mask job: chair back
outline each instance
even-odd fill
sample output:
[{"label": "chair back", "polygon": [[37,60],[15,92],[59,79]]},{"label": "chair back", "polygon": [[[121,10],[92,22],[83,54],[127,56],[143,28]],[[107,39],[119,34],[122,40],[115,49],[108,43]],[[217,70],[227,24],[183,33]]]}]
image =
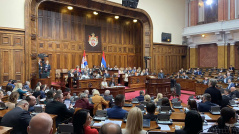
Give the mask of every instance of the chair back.
[{"label": "chair back", "polygon": [[72,124],[60,124],[58,125],[58,129],[57,129],[59,134],[73,134],[74,133],[74,129]]}]

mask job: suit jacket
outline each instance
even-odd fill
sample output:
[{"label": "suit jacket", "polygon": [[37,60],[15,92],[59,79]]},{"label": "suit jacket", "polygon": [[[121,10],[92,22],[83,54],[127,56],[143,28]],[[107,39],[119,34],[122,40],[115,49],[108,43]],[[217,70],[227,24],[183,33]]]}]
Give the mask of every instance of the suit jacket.
[{"label": "suit jacket", "polygon": [[91,110],[89,109],[93,109],[93,105],[89,103],[89,100],[84,98],[82,99],[78,99],[76,102],[74,107],[79,108]]},{"label": "suit jacket", "polygon": [[53,114],[57,115],[56,120],[56,125],[58,126],[59,123],[63,123],[62,122],[70,117],[72,117],[74,112],[74,109],[67,109],[66,105],[60,102],[56,101],[52,101],[52,102],[47,103],[45,108],[45,112],[49,114]]},{"label": "suit jacket", "polygon": [[210,80],[204,81],[206,80],[203,80],[203,84],[206,85],[208,85],[209,81]]},{"label": "suit jacket", "polygon": [[231,92],[230,97],[233,97],[231,96],[236,95],[237,98],[239,98],[239,91],[235,90],[236,91]]},{"label": "suit jacket", "polygon": [[95,114],[97,110],[102,110],[102,104],[106,106],[108,105],[108,101],[107,103],[103,97],[98,95],[94,95],[92,98],[92,102],[94,103],[94,109],[93,114]]},{"label": "suit jacket", "polygon": [[157,117],[157,115],[151,114],[147,113],[149,114],[143,115],[143,119],[150,119],[152,121],[156,121]]},{"label": "suit jacket", "polygon": [[234,67],[230,67],[229,69],[234,71],[236,69]]},{"label": "suit jacket", "polygon": [[145,96],[141,95],[136,97],[134,97],[138,99],[138,101],[144,101],[144,97]]},{"label": "suit jacket", "polygon": [[111,83],[113,82],[111,81],[110,81],[108,86],[111,87],[112,83],[114,85],[112,86],[116,86],[115,82]]},{"label": "suit jacket", "polygon": [[211,106],[216,106],[217,104],[212,103],[208,101],[207,101],[203,103],[199,103],[198,106],[199,113],[200,112],[209,112],[211,110]]},{"label": "suit jacket", "polygon": [[181,78],[186,79],[190,78],[186,75],[185,76],[181,76]]},{"label": "suit jacket", "polygon": [[109,73],[105,74],[107,73],[104,73],[104,77],[106,78],[110,78],[110,74]]},{"label": "suit jacket", "polygon": [[206,89],[204,93],[209,93],[211,96],[211,102],[217,104],[221,106],[222,96],[220,90],[219,90],[215,87],[210,87]]},{"label": "suit jacket", "polygon": [[228,86],[227,89],[230,89],[231,87],[235,87],[235,84],[231,82]]},{"label": "suit jacket", "polygon": [[197,75],[201,75],[203,73],[201,71],[197,71],[193,74]]},{"label": "suit jacket", "polygon": [[227,106],[229,104],[229,100],[231,100],[231,99],[230,95],[223,95],[222,98],[222,105],[221,106],[222,108]]},{"label": "suit jacket", "polygon": [[158,76],[158,78],[163,79],[164,77],[164,73],[159,73]]},{"label": "suit jacket", "polygon": [[17,107],[13,109],[4,115],[1,121],[1,124],[2,126],[13,127],[13,131],[12,129],[11,134],[27,134],[27,128],[31,119],[30,113],[27,111],[26,111],[19,107]]}]

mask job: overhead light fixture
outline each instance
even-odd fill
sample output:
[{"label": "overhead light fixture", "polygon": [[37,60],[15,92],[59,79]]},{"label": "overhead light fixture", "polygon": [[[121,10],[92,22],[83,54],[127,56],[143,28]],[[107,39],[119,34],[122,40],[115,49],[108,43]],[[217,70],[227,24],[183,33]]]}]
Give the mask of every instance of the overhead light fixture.
[{"label": "overhead light fixture", "polygon": [[207,0],[206,3],[207,5],[211,5],[213,2],[213,0]]},{"label": "overhead light fixture", "polygon": [[73,10],[73,7],[72,6],[68,6],[67,9],[69,10]]},{"label": "overhead light fixture", "polygon": [[134,19],[133,22],[136,23],[137,21],[137,19]]},{"label": "overhead light fixture", "polygon": [[94,11],[93,13],[94,15],[98,15],[98,12]]},{"label": "overhead light fixture", "polygon": [[115,16],[115,19],[119,19],[119,16]]},{"label": "overhead light fixture", "polygon": [[200,35],[204,38],[205,36],[205,34]]}]

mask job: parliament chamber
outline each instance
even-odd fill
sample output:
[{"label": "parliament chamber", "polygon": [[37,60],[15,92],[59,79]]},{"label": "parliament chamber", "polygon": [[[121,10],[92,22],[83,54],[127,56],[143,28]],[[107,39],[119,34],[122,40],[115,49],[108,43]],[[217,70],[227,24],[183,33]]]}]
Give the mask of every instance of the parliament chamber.
[{"label": "parliament chamber", "polygon": [[239,102],[239,0],[166,0],[162,1],[156,0],[19,0],[1,0],[0,6],[0,133],[7,134],[23,133],[34,134],[59,134],[63,133],[76,134],[128,134],[165,133],[188,134],[208,132],[238,134],[239,130],[239,125]]}]

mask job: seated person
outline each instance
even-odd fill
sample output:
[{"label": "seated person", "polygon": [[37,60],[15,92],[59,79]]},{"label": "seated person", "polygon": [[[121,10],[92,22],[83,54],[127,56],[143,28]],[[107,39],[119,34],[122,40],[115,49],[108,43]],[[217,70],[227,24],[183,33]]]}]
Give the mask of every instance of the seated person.
[{"label": "seated person", "polygon": [[208,85],[209,81],[209,80],[206,76],[204,80],[203,79],[203,84],[206,85]]},{"label": "seated person", "polygon": [[125,99],[124,95],[119,94],[119,96],[118,94],[115,98],[115,106],[111,107],[113,108],[108,108],[107,110],[107,114],[109,118],[122,119],[124,118],[126,113],[127,113],[127,111],[121,108],[124,106]]},{"label": "seated person", "polygon": [[46,101],[45,99],[44,104],[49,103],[47,102],[52,102],[53,100],[53,91],[48,91],[46,94]]},{"label": "seated person", "polygon": [[15,85],[13,84],[12,83],[13,80],[11,79],[7,82],[9,83],[5,86],[12,86],[12,90],[11,91],[14,89]]},{"label": "seated person", "polygon": [[34,92],[33,93],[33,97],[34,95],[36,99],[37,98],[40,97],[41,93],[40,92],[40,86],[37,86]]},{"label": "seated person", "polygon": [[71,101],[71,97],[70,92],[64,92],[63,95],[64,101],[67,100]]},{"label": "seated person", "polygon": [[192,111],[187,112],[185,119],[185,127],[181,130],[175,130],[175,134],[199,134],[203,129],[203,121],[200,114],[196,111],[194,110],[190,110]]},{"label": "seated person", "polygon": [[195,75],[201,75],[202,73],[199,69],[199,67],[194,74]]},{"label": "seated person", "polygon": [[99,110],[103,110],[102,105],[102,104],[107,107],[108,106],[108,102],[106,102],[104,98],[101,96],[100,95],[99,91],[95,89],[93,93],[92,101],[94,104],[94,109],[93,113],[95,116],[96,111]]},{"label": "seated person", "polygon": [[197,104],[198,103],[194,100],[190,100],[189,98],[188,103],[188,109],[190,110],[194,110],[198,111]]},{"label": "seated person", "polygon": [[73,121],[72,121],[74,132],[76,134],[98,134],[98,133],[97,129],[91,129],[90,125],[92,120],[92,117],[91,117],[89,112],[87,110],[83,109],[76,111],[73,117]]},{"label": "seated person", "polygon": [[108,123],[103,125],[102,125],[99,131],[99,134],[122,134],[122,131],[120,126],[116,124],[112,123]]},{"label": "seated person", "polygon": [[0,91],[0,102],[3,102],[2,99],[4,96],[3,91]]},{"label": "seated person", "polygon": [[158,73],[158,78],[161,79],[165,78],[164,77],[163,69],[162,71],[161,69],[159,75]]},{"label": "seated person", "polygon": [[227,107],[228,104],[229,106],[229,100],[231,100],[230,94],[230,90],[228,89],[224,89],[224,95],[222,97],[222,103],[221,107],[224,108],[222,107]]},{"label": "seated person", "polygon": [[106,78],[110,78],[110,75],[106,69],[105,72],[103,76]]},{"label": "seated person", "polygon": [[26,99],[26,100],[29,104],[28,112],[29,110],[29,112],[33,112],[34,110],[34,106],[37,104],[36,99],[35,97],[30,95],[31,96],[27,96]]},{"label": "seated person", "polygon": [[211,106],[217,106],[217,104],[211,103],[211,95],[207,93],[203,94],[202,102],[198,104],[198,108],[199,112],[209,112],[211,110]]},{"label": "seated person", "polygon": [[88,73],[86,73],[82,75],[82,79],[90,79],[90,75],[89,77]]},{"label": "seated person", "polygon": [[154,103],[147,103],[146,106],[147,114],[142,116],[144,117],[142,118],[146,119],[150,119],[152,121],[156,121],[157,117],[157,115],[155,115],[155,111],[156,107]]},{"label": "seated person", "polygon": [[176,111],[173,109],[169,100],[167,97],[163,97],[165,98],[162,98],[162,106],[170,106],[171,107],[171,111],[174,112]]},{"label": "seated person", "polygon": [[144,96],[144,101],[149,103],[150,102],[151,102],[150,94],[149,96],[148,94]]},{"label": "seated person", "polygon": [[45,93],[46,85],[41,85],[40,88],[40,99],[46,98]]},{"label": "seated person", "polygon": [[154,103],[157,103],[160,99],[164,98],[163,97],[162,93],[158,93],[156,99],[154,99]]},{"label": "seated person", "polygon": [[7,109],[14,109],[16,104],[17,104],[17,101],[19,97],[19,94],[16,92],[12,92],[9,97],[8,100],[9,101],[5,103],[5,106],[9,108]]},{"label": "seated person", "polygon": [[19,94],[19,99],[22,99],[24,95],[28,92],[26,89],[22,89],[22,83],[17,83],[14,89],[13,88],[13,92],[18,92]]},{"label": "seated person", "polygon": [[223,76],[223,81],[225,84],[228,83],[228,79],[226,75]]},{"label": "seated person", "polygon": [[189,79],[189,77],[187,76],[185,72],[184,72],[181,77],[181,78],[185,79]]},{"label": "seated person", "polygon": [[208,132],[214,132],[220,134],[238,134],[239,132],[239,128],[234,125],[237,121],[237,119],[236,112],[232,109],[228,107],[225,107],[221,109],[221,115],[217,121],[217,125],[211,126],[208,130]]},{"label": "seated person", "polygon": [[65,120],[73,116],[74,110],[72,107],[72,105],[70,105],[69,110],[63,102],[63,95],[58,93],[54,96],[54,100],[51,102],[47,103],[45,108],[45,112],[49,114],[53,114],[57,115],[56,120],[56,127],[58,127],[58,124],[62,123]]},{"label": "seated person", "polygon": [[109,87],[112,87],[116,86],[114,78],[113,77],[109,83]]},{"label": "seated person", "polygon": [[219,73],[217,79],[218,81],[222,81],[223,83],[223,79],[224,79],[221,73]]},{"label": "seated person", "polygon": [[104,99],[107,101],[109,101],[109,104],[110,108],[113,102],[113,97],[114,96],[110,95],[110,91],[108,90],[106,90],[104,94]]},{"label": "seated person", "polygon": [[29,92],[32,92],[32,89],[30,89],[29,85],[30,87],[30,82],[28,81],[26,81],[25,86],[24,84],[23,89],[25,89]]},{"label": "seated person", "polygon": [[83,93],[81,95],[80,93],[79,99],[75,102],[75,106],[73,107],[78,108],[80,108],[89,110],[93,110],[93,105],[89,103],[88,96],[87,94]]},{"label": "seated person", "polygon": [[134,98],[137,98],[139,102],[140,101],[144,101],[144,95],[145,95],[144,91],[141,90],[140,93],[140,95]]},{"label": "seated person", "polygon": [[228,85],[227,89],[229,89],[230,91],[231,87],[235,87],[235,84],[231,82],[231,79],[228,79]]},{"label": "seated person", "polygon": [[101,83],[101,89],[107,88],[108,87],[108,83],[107,82],[105,77]]},{"label": "seated person", "polygon": [[231,87],[231,92],[230,97],[234,97],[232,96],[235,95],[237,99],[238,97],[239,99],[239,92],[235,87]]}]

